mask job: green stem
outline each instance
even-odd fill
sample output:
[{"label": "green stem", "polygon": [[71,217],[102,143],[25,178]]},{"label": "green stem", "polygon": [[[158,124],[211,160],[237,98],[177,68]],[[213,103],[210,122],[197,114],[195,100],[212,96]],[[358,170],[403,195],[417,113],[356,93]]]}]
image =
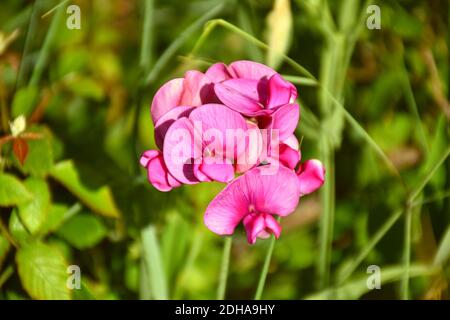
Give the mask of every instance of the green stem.
[{"label": "green stem", "polygon": [[400,218],[402,216],[403,210],[400,209],[394,212],[388,219],[377,231],[366,246],[362,250],[353,260],[352,258],[352,263],[345,270],[342,274],[340,278],[339,284],[344,283],[352,274],[360,264],[365,258],[392,227]]},{"label": "green stem", "polygon": [[182,32],[178,37],[163,53],[158,60],[154,65],[151,71],[145,79],[145,84],[148,84],[155,80],[163,68],[169,60],[184,43],[188,40],[191,35],[201,28],[204,23],[218,14],[224,8],[226,1],[225,1],[209,10],[202,16]]},{"label": "green stem", "polygon": [[268,272],[271,259],[276,239],[274,235],[271,235],[268,246],[262,270],[260,275],[256,292],[254,298],[256,300],[260,300],[263,292]]},{"label": "green stem", "polygon": [[318,288],[322,289],[328,285],[329,279],[329,269],[331,253],[331,245],[333,233],[334,217],[334,172],[333,168],[334,162],[334,150],[327,141],[325,135],[322,139],[322,156],[324,161],[324,165],[326,169],[325,183],[322,190],[322,204],[323,208],[322,212],[322,216],[320,220],[319,241],[319,253],[317,269],[317,282]]},{"label": "green stem", "polygon": [[444,162],[450,154],[450,147],[448,147],[445,152],[444,154],[437,162],[420,183],[413,191],[409,199],[410,201],[414,201],[419,195],[423,189],[439,168]]},{"label": "green stem", "polygon": [[229,265],[231,248],[232,244],[232,236],[227,236],[224,240],[224,244],[222,257],[222,261],[220,273],[219,282],[217,293],[217,300],[224,300],[225,296],[227,279],[228,277]]},{"label": "green stem", "polygon": [[404,236],[404,243],[403,254],[404,252],[403,261],[403,274],[401,284],[401,296],[403,300],[408,300],[409,296],[409,286],[410,270],[411,248],[411,235],[412,213],[412,208],[409,203],[405,213]]},{"label": "green stem", "polygon": [[153,45],[153,32],[154,10],[154,0],[144,0],[144,18],[143,31],[141,41],[140,62],[140,66],[143,70],[143,72],[147,72],[150,66],[152,61]]}]

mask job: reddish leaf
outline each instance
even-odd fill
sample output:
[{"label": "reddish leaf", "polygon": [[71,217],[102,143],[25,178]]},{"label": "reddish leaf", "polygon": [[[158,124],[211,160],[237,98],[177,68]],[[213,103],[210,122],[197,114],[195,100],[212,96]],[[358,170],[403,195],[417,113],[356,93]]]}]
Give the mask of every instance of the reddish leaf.
[{"label": "reddish leaf", "polygon": [[21,138],[15,138],[13,142],[13,150],[16,157],[21,164],[22,165],[23,165],[28,154],[28,146],[27,141]]}]

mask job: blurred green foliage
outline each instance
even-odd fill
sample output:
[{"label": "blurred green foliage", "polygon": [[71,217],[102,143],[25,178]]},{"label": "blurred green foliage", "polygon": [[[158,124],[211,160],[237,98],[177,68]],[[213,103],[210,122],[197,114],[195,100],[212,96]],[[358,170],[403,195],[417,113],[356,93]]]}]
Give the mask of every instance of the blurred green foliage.
[{"label": "blurred green foliage", "polygon": [[[321,194],[303,198],[296,212],[282,221],[283,233],[275,246],[263,299],[337,298],[362,299],[413,298],[417,299],[448,298],[450,231],[450,162],[444,157],[449,147],[448,2],[444,0],[373,1],[381,8],[381,30],[365,28],[369,1],[346,0],[338,1],[312,0],[279,1],[157,0],[67,0],[60,6],[53,0],[5,1],[1,3],[0,26],[0,299],[136,299],[167,298],[210,299],[215,297],[221,263],[223,239],[207,230],[201,217],[209,202],[224,186],[213,182],[180,188],[164,194],[148,185],[145,172],[137,166],[139,153],[155,146],[149,108],[153,93],[166,81],[194,68],[202,70],[215,61],[249,59],[269,64],[289,79],[297,79],[302,117],[297,133],[302,140],[302,157],[322,159],[327,165],[327,184]],[[268,241],[260,241],[249,247],[241,228],[233,238],[226,298],[253,298]],[[267,49],[219,24],[196,50],[195,55],[190,55],[208,19],[221,18],[271,46]],[[27,142],[27,157],[22,165],[17,157],[10,125],[20,115],[27,116],[27,128],[19,135]],[[382,269],[382,290],[368,290],[366,268],[373,263]],[[76,3],[81,9],[81,30],[66,28],[66,6]],[[82,283],[80,290],[69,290],[66,285],[68,265],[80,266]],[[284,53],[315,75],[321,86],[307,81],[283,57]],[[376,144],[402,177],[400,182],[374,150]],[[416,189],[440,160],[445,159],[423,189]],[[376,242],[372,241],[390,218],[393,222]],[[361,264],[353,265],[361,252]],[[344,106],[349,115],[335,101]]]}]

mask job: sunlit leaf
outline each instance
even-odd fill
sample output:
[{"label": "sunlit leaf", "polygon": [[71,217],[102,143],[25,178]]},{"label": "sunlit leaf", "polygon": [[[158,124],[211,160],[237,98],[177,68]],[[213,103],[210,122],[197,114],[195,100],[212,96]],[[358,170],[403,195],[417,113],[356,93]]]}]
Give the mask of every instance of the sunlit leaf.
[{"label": "sunlit leaf", "polygon": [[32,194],[28,191],[24,184],[14,176],[9,174],[1,173],[0,171],[0,206],[12,206],[17,205],[22,202],[30,200],[32,198]]},{"label": "sunlit leaf", "polygon": [[52,247],[46,245],[42,243],[37,242],[30,245],[27,245],[19,249],[16,255],[16,260],[19,274],[23,287],[32,298],[43,300],[67,300],[71,297],[70,292],[66,284],[67,276],[67,265],[63,257],[59,251]]},{"label": "sunlit leaf", "polygon": [[19,204],[18,208],[18,212],[21,220],[24,224],[27,229],[33,234],[37,234],[45,222],[50,205],[50,191],[48,186],[45,180],[37,178],[29,178],[23,183],[27,188],[33,195],[32,200]]},{"label": "sunlit leaf", "polygon": [[108,217],[118,218],[121,215],[114,201],[111,190],[108,186],[104,186],[97,189],[92,189],[82,183],[78,172],[74,164],[71,160],[66,160],[55,165],[52,169],[50,173],[52,177],[63,185],[72,193],[76,196],[88,207],[95,212]]}]

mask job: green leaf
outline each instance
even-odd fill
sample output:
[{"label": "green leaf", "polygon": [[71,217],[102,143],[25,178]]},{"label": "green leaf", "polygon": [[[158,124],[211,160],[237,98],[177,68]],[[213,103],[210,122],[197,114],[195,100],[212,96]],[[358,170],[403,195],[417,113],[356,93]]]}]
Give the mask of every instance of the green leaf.
[{"label": "green leaf", "polygon": [[450,257],[450,227],[448,227],[441,241],[438,249],[434,259],[434,263],[435,265],[444,264]]},{"label": "green leaf", "polygon": [[69,209],[66,205],[62,204],[52,204],[48,212],[47,217],[43,226],[41,229],[41,234],[44,235],[48,233],[53,232],[59,228],[64,221],[66,213],[67,213]]},{"label": "green leaf", "polygon": [[33,139],[27,140],[28,146],[28,154],[23,166],[22,171],[26,174],[34,176],[43,177],[50,171],[53,166],[53,152],[52,147],[50,141],[49,134],[42,130],[30,130],[33,132],[43,134],[43,138],[39,139]]},{"label": "green leaf", "polygon": [[156,234],[155,226],[151,225],[142,230],[143,259],[145,263],[145,267],[143,272],[146,272],[150,285],[152,292],[152,296],[156,299],[160,300],[164,300],[168,299],[168,295],[167,280],[164,272],[164,268],[159,246]]},{"label": "green leaf", "polygon": [[[98,217],[91,214],[85,213],[81,213],[76,215],[67,221],[58,229],[57,234],[68,242],[77,249],[81,249],[90,248],[96,245],[106,236],[107,232],[106,228]],[[82,236],[80,236],[80,231],[82,232]]]},{"label": "green leaf", "polygon": [[50,191],[48,186],[45,180],[37,178],[28,178],[24,183],[28,190],[32,192],[34,196],[32,200],[19,204],[18,208],[18,212],[21,220],[30,233],[34,235],[38,233],[42,227],[46,219],[48,211],[50,207]]},{"label": "green leaf", "polygon": [[18,90],[14,97],[12,105],[12,114],[13,118],[15,118],[22,114],[28,116],[31,114],[35,104],[38,97],[39,92],[37,86],[28,86]]},{"label": "green leaf", "polygon": [[120,212],[115,203],[110,188],[106,186],[104,186],[98,189],[92,189],[84,185],[80,179],[78,171],[71,160],[66,160],[55,165],[52,169],[50,173],[52,177],[63,185],[72,193],[76,196],[88,207],[95,212],[108,217],[116,218],[120,217]]},{"label": "green leaf", "polygon": [[63,257],[59,251],[54,248],[39,242],[23,247],[17,252],[16,259],[19,274],[23,287],[33,299],[50,300],[68,300],[72,297],[66,284],[67,278],[67,265]]},{"label": "green leaf", "polygon": [[9,230],[11,234],[16,241],[21,244],[28,242],[31,237],[30,233],[28,231],[25,227],[20,219],[16,209],[14,209],[11,214],[10,216],[9,223]]},{"label": "green leaf", "polygon": [[12,175],[3,173],[0,173],[0,206],[14,206],[19,204],[25,201],[31,201],[32,195],[26,188],[22,183],[22,182]]},{"label": "green leaf", "polygon": [[81,288],[76,290],[74,290],[73,299],[74,300],[97,300],[91,290],[84,281],[81,281]]}]

